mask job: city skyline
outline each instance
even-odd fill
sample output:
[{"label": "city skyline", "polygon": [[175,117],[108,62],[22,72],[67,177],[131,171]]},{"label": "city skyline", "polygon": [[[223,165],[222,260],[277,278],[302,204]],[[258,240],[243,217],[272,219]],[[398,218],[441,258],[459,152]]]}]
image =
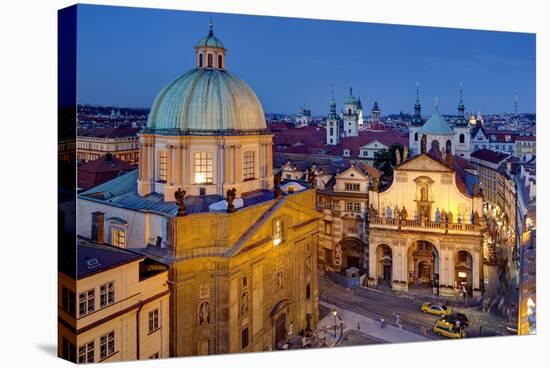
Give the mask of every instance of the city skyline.
[{"label": "city skyline", "polygon": [[515,98],[519,95],[519,112],[535,113],[535,34],[389,25],[365,23],[160,10],[140,8],[121,8],[105,6],[81,6],[78,13],[78,103],[85,104],[149,108],[159,88],[192,67],[194,61],[189,47],[208,32],[208,20],[213,19],[215,32],[228,50],[227,68],[244,80],[256,91],[266,113],[295,113],[301,105],[309,106],[313,115],[326,115],[333,85],[339,110],[350,89],[361,98],[365,110],[369,111],[374,101],[378,101],[383,113],[412,113],[416,89],[416,81],[420,81],[420,96],[424,114],[431,114],[437,96],[440,112],[453,115],[459,99],[459,84],[463,82],[465,110],[486,113],[513,112]]}]

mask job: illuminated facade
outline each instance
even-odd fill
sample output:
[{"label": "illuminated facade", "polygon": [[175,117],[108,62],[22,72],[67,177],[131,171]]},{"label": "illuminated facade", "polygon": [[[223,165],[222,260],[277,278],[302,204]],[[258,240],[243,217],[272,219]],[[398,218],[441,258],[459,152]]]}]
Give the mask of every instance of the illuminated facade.
[{"label": "illuminated facade", "polygon": [[369,286],[375,286],[383,284],[395,290],[407,291],[412,287],[438,287],[440,295],[457,296],[463,284],[474,295],[479,295],[482,287],[483,271],[482,231],[483,227],[482,213],[483,198],[476,183],[475,169],[465,160],[450,155],[443,157],[439,151],[433,150],[428,153],[424,153],[402,163],[395,168],[392,183],[386,187],[375,186],[369,193],[370,210],[369,244]]},{"label": "illuminated facade", "polygon": [[170,289],[170,356],[183,356],[273,350],[299,332],[315,328],[318,320],[317,261],[319,214],[315,208],[315,190],[302,186],[293,192],[275,189],[272,171],[272,136],[266,133],[266,124],[262,107],[254,93],[245,83],[225,69],[225,47],[211,32],[196,45],[196,67],[166,86],[159,94],[152,107],[147,126],[139,135],[141,159],[138,172],[132,172],[81,193],[78,203],[78,234],[87,238],[100,231],[106,243],[131,249],[167,266]]}]

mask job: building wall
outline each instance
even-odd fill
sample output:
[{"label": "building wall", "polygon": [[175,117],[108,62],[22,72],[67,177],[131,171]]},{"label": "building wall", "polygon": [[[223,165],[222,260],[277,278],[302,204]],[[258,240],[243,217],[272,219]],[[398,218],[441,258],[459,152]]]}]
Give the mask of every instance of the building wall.
[{"label": "building wall", "polygon": [[[112,268],[76,281],[76,318],[65,320],[65,315],[60,316],[66,321],[60,324],[60,341],[65,334],[76,336],[75,341],[77,360],[80,347],[90,342],[94,342],[94,362],[105,362],[143,359],[147,359],[157,352],[160,358],[165,358],[169,356],[169,299],[167,283],[167,272],[163,272],[144,280],[139,280],[139,260],[121,266]],[[80,315],[79,308],[79,293],[95,289],[95,311],[88,314]],[[105,284],[113,282],[115,292],[114,303],[104,307],[100,307],[100,287]],[[100,340],[102,336],[114,331],[114,352],[103,359],[100,355]],[[154,309],[159,309],[159,329],[152,332],[149,331],[148,312]],[[70,279],[60,273],[59,293],[61,297],[61,287],[70,283]]]},{"label": "building wall", "polygon": [[[148,212],[139,212],[119,207],[111,206],[101,203],[79,198],[77,201],[78,214],[77,219],[77,234],[85,238],[91,239],[92,217],[92,213],[97,212],[102,212],[105,214],[104,233],[104,242],[112,245],[112,241],[111,236],[113,227],[125,230],[127,243],[125,248],[142,248],[149,244],[156,244],[156,240],[159,235],[162,239],[162,246],[166,246],[167,233],[166,232],[166,217]],[[124,220],[127,224],[122,224],[109,220],[113,218],[118,218]]]},{"label": "building wall", "polygon": [[139,162],[139,147],[138,137],[107,138],[87,137],[79,136],[76,141],[77,153],[77,160],[86,162],[94,160],[109,153],[122,160],[133,164]]},{"label": "building wall", "polygon": [[[242,193],[248,192],[258,189],[270,189],[273,183],[272,150],[272,135],[228,136],[177,136],[150,134],[140,134],[140,154],[143,158],[140,163],[140,176],[138,182],[138,191],[142,196],[154,192],[164,194],[167,201],[175,201],[174,194],[180,187],[190,195],[199,195],[202,187],[206,194],[215,194],[224,195],[228,189],[237,188],[237,197]],[[209,152],[212,156],[212,184],[203,184],[197,182],[194,167],[195,159],[194,154],[201,152]],[[247,151],[255,151],[255,159],[254,178],[246,181],[243,176],[243,154]],[[167,161],[166,168],[166,181],[159,178],[159,151],[165,152]]]},{"label": "building wall", "polygon": [[[286,196],[276,204],[272,201],[240,210],[232,214],[197,214],[177,218],[174,224],[174,251],[179,260],[173,266],[171,280],[174,284],[172,320],[172,354],[176,356],[270,350],[275,348],[275,321],[282,314],[286,315],[285,329],[294,334],[307,327],[307,314],[311,315],[310,327],[314,328],[318,318],[317,302],[318,298],[316,273],[317,265],[318,223],[320,216],[314,211],[315,193],[311,190]],[[278,245],[273,244],[273,222],[277,219],[282,219],[284,226],[284,241]],[[200,324],[201,306],[205,302],[209,303],[209,322]],[[243,347],[242,332],[247,327],[249,332],[249,344]],[[209,227],[199,227],[196,223],[211,223]],[[310,296],[306,300],[306,288],[309,284]],[[255,230],[248,235],[244,234],[251,228]]]}]

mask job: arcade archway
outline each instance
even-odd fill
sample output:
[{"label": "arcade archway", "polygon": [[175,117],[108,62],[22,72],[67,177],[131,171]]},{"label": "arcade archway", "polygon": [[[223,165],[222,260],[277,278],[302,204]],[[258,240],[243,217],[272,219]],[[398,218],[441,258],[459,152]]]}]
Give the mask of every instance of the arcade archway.
[{"label": "arcade archway", "polygon": [[410,244],[407,254],[407,259],[408,281],[409,287],[428,288],[439,285],[439,253],[435,245],[428,241],[420,240]]},{"label": "arcade archway", "polygon": [[473,284],[473,257],[469,252],[464,250],[460,250],[455,254],[454,259],[454,264],[456,285],[455,286],[461,289],[465,287],[468,292],[471,292]]},{"label": "arcade archway", "polygon": [[390,287],[392,286],[393,256],[391,247],[386,244],[379,244],[376,249],[376,276],[378,285],[384,285]]},{"label": "arcade archway", "polygon": [[349,237],[341,240],[342,256],[342,269],[344,270],[350,267],[355,267],[359,269],[363,269],[363,263],[365,247],[365,244],[358,239],[353,237]]}]

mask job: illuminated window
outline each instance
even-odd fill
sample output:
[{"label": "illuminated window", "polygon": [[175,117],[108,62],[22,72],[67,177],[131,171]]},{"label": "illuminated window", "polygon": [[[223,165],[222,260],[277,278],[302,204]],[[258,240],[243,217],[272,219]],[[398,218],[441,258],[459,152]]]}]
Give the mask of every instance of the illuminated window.
[{"label": "illuminated window", "polygon": [[158,156],[158,180],[161,181],[166,181],[167,179],[167,155],[166,151],[159,151]]},{"label": "illuminated window", "polygon": [[84,316],[94,311],[95,311],[95,291],[94,289],[90,289],[79,294],[79,314],[80,316]]},{"label": "illuminated window", "polygon": [[149,324],[149,333],[151,333],[155,331],[160,328],[159,317],[159,310],[158,308],[149,312],[148,316]]},{"label": "illuminated window", "polygon": [[282,242],[283,238],[283,223],[282,219],[278,219],[273,222],[273,239],[274,245],[278,245]]},{"label": "illuminated window", "polygon": [[255,152],[253,151],[246,151],[243,155],[243,180],[249,180],[254,179],[255,159]]},{"label": "illuminated window", "polygon": [[113,227],[112,230],[112,245],[123,248],[127,247],[126,246],[126,234],[125,230],[117,227]]},{"label": "illuminated window", "polygon": [[100,337],[100,359],[104,359],[114,354],[115,352],[115,342],[114,331]]},{"label": "illuminated window", "polygon": [[78,356],[78,363],[93,363],[94,361],[94,341],[85,344],[79,347]]},{"label": "illuminated window", "polygon": [[330,235],[331,235],[332,229],[332,223],[328,221],[325,221],[325,234]]},{"label": "illuminated window", "polygon": [[195,181],[196,184],[209,184],[213,183],[213,164],[212,153],[208,152],[198,152],[194,154],[195,163],[194,161]]},{"label": "illuminated window", "polygon": [[100,287],[100,307],[105,307],[114,303],[115,297],[114,284],[115,283],[112,282],[105,284]]}]

